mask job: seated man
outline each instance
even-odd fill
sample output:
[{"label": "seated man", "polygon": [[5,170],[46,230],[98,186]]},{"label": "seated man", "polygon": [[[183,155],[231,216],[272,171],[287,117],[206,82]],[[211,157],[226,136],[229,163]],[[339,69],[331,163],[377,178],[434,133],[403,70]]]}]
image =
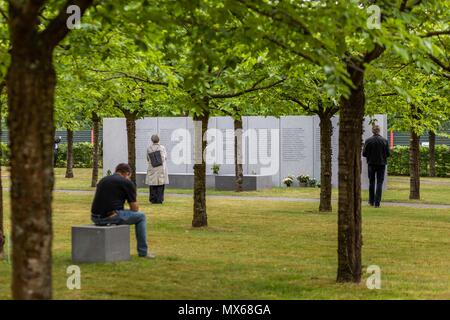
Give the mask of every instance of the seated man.
[{"label": "seated man", "polygon": [[[119,225],[135,225],[135,229],[137,242],[137,249],[139,257],[154,258],[153,254],[148,252],[147,241],[146,218],[145,214],[138,212],[139,208],[136,198],[136,189],[134,183],[130,180],[131,174],[131,169],[129,165],[122,163],[117,166],[113,175],[107,176],[100,180],[97,186],[95,197],[91,207],[92,221],[99,226],[104,226],[112,224]],[[126,200],[129,204],[131,210],[124,210],[124,204]]]}]

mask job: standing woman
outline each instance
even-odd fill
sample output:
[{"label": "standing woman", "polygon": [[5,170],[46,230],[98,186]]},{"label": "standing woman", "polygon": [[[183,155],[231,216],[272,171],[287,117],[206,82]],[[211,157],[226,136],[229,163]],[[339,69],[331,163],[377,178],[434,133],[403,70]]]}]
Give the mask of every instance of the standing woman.
[{"label": "standing woman", "polygon": [[167,158],[166,148],[159,143],[160,140],[158,135],[152,135],[151,140],[152,144],[148,147],[147,151],[148,169],[146,179],[146,184],[150,186],[150,190],[149,201],[153,204],[162,204],[164,200],[164,193],[165,185],[169,183],[167,166],[166,162]]}]

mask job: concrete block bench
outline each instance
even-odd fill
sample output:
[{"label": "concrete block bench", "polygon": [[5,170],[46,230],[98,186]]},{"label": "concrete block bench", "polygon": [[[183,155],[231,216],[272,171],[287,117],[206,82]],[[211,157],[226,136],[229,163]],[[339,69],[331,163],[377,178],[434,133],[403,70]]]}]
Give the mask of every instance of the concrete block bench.
[{"label": "concrete block bench", "polygon": [[[272,180],[272,176],[268,175],[243,175],[242,191],[254,191],[272,188],[273,184]],[[215,190],[222,191],[235,191],[235,175],[230,175],[224,174],[226,175],[219,175],[215,176]]]},{"label": "concrete block bench", "polygon": [[[210,175],[206,174],[206,188],[213,188],[219,191],[231,191],[235,190],[235,174],[228,174]],[[243,175],[243,191],[253,191],[273,188],[272,176],[268,175]],[[169,184],[165,186],[168,189],[172,188],[183,189],[192,189],[194,185],[194,177],[193,173],[169,173]],[[148,187],[145,183],[146,172],[137,172],[136,177],[136,183],[138,188]]]},{"label": "concrete block bench", "polygon": [[[194,173],[169,173],[169,184],[165,186],[168,189],[174,188],[179,189],[192,189],[194,186]],[[148,188],[148,185],[145,184],[146,172],[136,172],[136,184],[138,188]],[[207,174],[205,178],[206,182],[206,188],[215,188],[215,176]]]},{"label": "concrete block bench", "polygon": [[72,226],[72,261],[75,263],[92,263],[111,262],[129,260],[130,258],[130,227],[126,225],[94,226],[96,225],[85,225],[81,226]]}]

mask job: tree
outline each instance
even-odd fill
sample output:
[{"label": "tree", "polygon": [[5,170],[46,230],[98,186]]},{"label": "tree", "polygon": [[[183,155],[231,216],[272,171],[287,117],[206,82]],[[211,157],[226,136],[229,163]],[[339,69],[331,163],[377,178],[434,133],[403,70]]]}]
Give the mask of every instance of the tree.
[{"label": "tree", "polygon": [[153,108],[151,104],[147,104],[147,100],[144,88],[140,82],[133,88],[129,87],[129,93],[138,91],[137,95],[140,95],[136,97],[135,96],[135,100],[129,99],[124,103],[119,102],[116,98],[113,98],[114,102],[114,107],[121,111],[125,118],[126,122],[127,139],[128,157],[128,163],[130,166],[132,171],[131,180],[136,184],[136,121],[140,119],[149,114],[149,108]]},{"label": "tree", "polygon": [[[74,178],[73,168],[74,164],[73,146],[74,140],[74,132],[79,126],[79,122],[77,121],[79,117],[79,112],[78,108],[74,105],[69,103],[73,99],[63,99],[61,96],[56,99],[55,113],[55,117],[56,121],[61,127],[66,129],[67,144],[66,167],[65,178]],[[58,86],[57,90],[57,97],[60,90],[58,90],[60,87],[74,89],[70,86]]]},{"label": "tree", "polygon": [[[7,68],[9,61],[8,51],[9,47],[9,37],[7,25],[8,17],[6,12],[6,3],[1,2],[0,7],[0,73],[0,138],[2,132],[3,120],[5,116],[6,111],[3,106],[6,105],[6,96],[4,95],[5,91],[6,83],[5,79]],[[0,165],[0,260],[2,259],[3,255],[5,241],[4,226],[3,197],[2,177],[1,173],[2,171]]]},{"label": "tree", "polygon": [[93,65],[84,59],[83,65],[87,66],[89,79],[103,86],[103,90],[107,89],[108,97],[104,103],[111,103],[115,109],[126,118],[128,162],[132,170],[131,180],[136,183],[136,121],[148,115],[157,113],[163,116],[167,109],[154,107],[161,105],[160,101],[167,96],[167,87],[172,86],[175,80],[170,73],[170,68],[166,68],[161,60],[161,54],[156,50],[151,48],[154,40],[144,36],[138,41],[129,38],[123,34],[123,30],[113,28],[101,36],[103,42],[108,42],[106,46],[100,44],[97,52],[98,58],[101,62]]},{"label": "tree", "polygon": [[[3,199],[3,193],[2,176],[1,163],[0,166],[0,260],[3,259],[4,253],[5,236],[4,227],[4,222]],[[0,137],[2,136],[3,118],[3,113],[4,109],[3,107],[4,103],[3,94],[5,84],[4,80],[0,84]],[[0,158],[3,156],[0,152]]]},{"label": "tree", "polygon": [[[450,31],[449,27],[450,20],[448,14],[450,7],[449,2],[443,2],[439,5],[441,10],[437,11],[432,21],[430,21],[422,16],[423,23],[421,23],[419,27],[422,38],[429,40],[428,44],[431,49],[427,54],[428,58],[436,65],[439,71],[438,74],[442,80],[450,80],[450,64],[449,60],[450,36]],[[441,125],[436,123],[435,128],[430,128],[428,132],[429,136],[429,152],[430,156],[429,161],[429,174],[432,178],[436,175],[435,168],[435,152],[436,134],[437,130]],[[444,112],[438,112],[441,116],[441,124],[449,118],[450,112],[449,108],[447,107]],[[446,87],[448,93],[448,84]],[[438,48],[433,48],[434,45]]]},{"label": "tree", "polygon": [[77,95],[72,94],[74,91],[79,92],[85,92],[85,85],[83,85],[82,80],[76,70],[68,65],[66,59],[62,58],[60,50],[57,50],[55,54],[57,65],[56,70],[58,74],[56,90],[55,109],[55,120],[57,127],[66,129],[67,144],[66,169],[65,178],[74,178],[73,168],[74,164],[73,143],[74,145],[74,131],[82,127],[87,123],[86,118],[84,115],[84,109],[86,109],[86,98],[81,98]]},{"label": "tree", "polygon": [[92,118],[91,118],[93,125],[93,152],[92,156],[93,162],[93,167],[91,181],[91,187],[96,187],[98,179],[99,161],[99,154],[100,150],[99,149],[100,145],[99,140],[100,125],[101,119],[95,111],[93,111],[92,114]]},{"label": "tree", "polygon": [[332,148],[331,141],[333,132],[332,119],[339,110],[335,97],[329,96],[325,86],[326,82],[325,77],[321,69],[312,67],[303,66],[297,72],[297,74],[303,73],[308,75],[303,77],[298,76],[281,88],[280,98],[291,102],[309,115],[318,115],[320,122],[320,153],[321,173],[320,182],[321,186],[319,212],[332,212]]},{"label": "tree", "polygon": [[[361,202],[361,173],[362,125],[365,112],[365,77],[372,64],[390,47],[399,55],[404,55],[421,49],[430,51],[430,47],[416,34],[409,31],[409,24],[414,18],[430,12],[440,12],[444,0],[424,4],[420,1],[377,1],[376,5],[384,15],[379,16],[381,24],[368,24],[373,18],[365,9],[373,2],[363,1],[359,3],[350,1],[317,2],[315,1],[298,3],[290,2],[271,2],[236,0],[229,0],[230,10],[243,21],[246,21],[246,31],[256,43],[263,42],[272,44],[277,50],[270,50],[277,57],[288,54],[298,61],[306,61],[324,68],[330,92],[340,95],[339,165],[338,236],[338,282],[360,282],[362,269],[361,252],[362,243]],[[404,46],[405,41],[412,44],[413,49]]]},{"label": "tree", "polygon": [[69,17],[67,10],[68,5],[77,5],[80,9],[81,15],[92,4],[92,0],[77,0],[66,2],[54,17],[43,23],[42,14],[46,15],[47,1],[41,0],[31,1],[9,1],[8,21],[11,43],[11,59],[6,80],[9,110],[8,117],[8,127],[10,131],[11,163],[11,202],[12,224],[12,261],[13,265],[12,294],[14,299],[48,299],[52,297],[51,280],[51,252],[52,236],[51,209],[53,180],[53,169],[52,162],[54,129],[53,116],[54,93],[56,78],[52,60],[53,50],[65,37],[69,31],[66,22]]},{"label": "tree", "polygon": [[[278,76],[261,78],[254,68],[258,63],[258,56],[260,52],[249,54],[249,50],[233,34],[240,24],[221,3],[206,0],[186,1],[152,1],[146,10],[145,18],[151,17],[152,21],[156,24],[164,37],[161,49],[165,53],[164,61],[173,68],[180,80],[178,96],[182,114],[186,114],[192,117],[196,124],[195,129],[194,199],[192,227],[207,227],[206,194],[206,163],[203,155],[207,145],[205,138],[209,118],[217,112],[216,105],[225,100],[237,98],[249,93],[275,86],[283,81],[282,77]],[[248,78],[249,73],[253,69],[252,78]]]},{"label": "tree", "polygon": [[[243,161],[243,116],[259,115],[262,116],[278,116],[283,114],[284,109],[279,107],[280,103],[275,94],[275,87],[279,87],[284,80],[283,79],[272,84],[238,97],[217,101],[213,100],[212,107],[216,112],[233,118],[234,140],[234,155],[235,177],[235,192],[243,192],[243,182],[244,178]],[[278,68],[267,67],[270,74],[275,74],[280,73]],[[260,82],[264,82],[265,78],[261,78],[254,83],[253,87],[258,86]],[[249,74],[248,77],[251,78],[254,74]]]},{"label": "tree", "polygon": [[[103,49],[107,40],[105,35],[96,33],[94,37],[91,31],[92,25],[92,20],[99,22],[94,16],[83,25],[91,26],[71,35],[71,42],[79,44],[75,46],[61,46],[56,50],[55,57],[57,64],[58,78],[57,95],[56,117],[59,124],[65,128],[68,124],[73,129],[91,124],[93,134],[92,167],[91,187],[96,187],[99,175],[100,135],[101,120],[103,116],[116,114],[112,107],[111,98],[111,93],[108,86],[105,87],[103,80],[96,77],[90,77],[90,71],[86,70],[86,66],[91,67],[90,65],[103,58],[88,53],[93,47],[97,53]],[[74,95],[73,92],[82,92],[83,96],[78,94]]]},{"label": "tree", "polygon": [[435,131],[431,130],[430,129],[428,133],[429,137],[429,176],[431,177],[435,177],[436,175],[436,155],[435,151],[436,141],[436,135]]},{"label": "tree", "polygon": [[[215,99],[232,99],[251,92],[268,89],[282,83],[285,79],[281,79],[265,86],[258,85],[259,81],[255,83],[249,88],[238,92],[234,92],[223,94],[210,94],[203,96],[201,100],[197,100],[196,104],[202,108],[202,114],[194,113],[193,120],[202,125],[196,126],[195,141],[201,141],[201,148],[195,147],[196,159],[194,166],[194,212],[192,224],[193,227],[203,227],[207,226],[206,198],[206,164],[204,155],[207,145],[206,135],[209,119],[214,108],[209,105]],[[239,118],[235,120],[235,162],[237,179],[242,180],[237,183],[242,183],[243,176],[242,163],[242,159],[238,159],[243,155],[239,150],[239,146],[242,146],[242,122]]]},{"label": "tree", "polygon": [[130,110],[122,105],[116,101],[114,106],[119,109],[123,114],[125,116],[127,137],[128,159],[128,163],[131,169],[131,181],[136,184],[136,143],[135,145],[136,137],[136,120],[140,118],[139,115],[140,113],[138,109],[134,110]]},{"label": "tree", "polygon": [[[427,132],[437,131],[448,118],[448,98],[449,86],[437,75],[435,70],[429,68],[427,64],[411,61],[406,63],[396,60],[392,57],[386,57],[385,61],[381,62],[385,71],[383,75],[375,74],[377,88],[372,87],[374,96],[379,97],[372,99],[373,104],[377,104],[379,108],[368,107],[383,112],[387,112],[390,116],[391,127],[395,130],[410,131],[410,159],[409,163],[410,169],[410,200],[420,200],[420,136]],[[432,156],[433,145],[430,143],[430,159]]]},{"label": "tree", "polygon": [[[447,19],[446,23],[442,23],[439,29],[433,31],[433,24],[427,24],[422,28],[426,29],[422,31],[423,37],[433,39],[433,43],[437,45],[441,48],[440,52],[437,51],[429,54],[430,60],[438,66],[442,80],[450,81],[450,63],[449,59],[450,35],[450,30],[448,27],[449,20]],[[432,128],[429,132],[429,150],[430,154],[429,161],[429,174],[432,178],[436,176],[435,163],[435,155],[436,133]]]},{"label": "tree", "polygon": [[73,152],[74,132],[72,129],[67,129],[67,162],[66,169],[65,178],[74,178],[73,169],[74,159]]},{"label": "tree", "polygon": [[[416,199],[419,200],[420,198],[420,137],[417,130],[413,127],[411,128],[410,145],[410,159],[409,163],[410,169],[410,192],[409,199],[412,200]],[[419,122],[421,115],[421,111],[419,107],[414,104],[410,104],[410,119],[414,122]]]}]

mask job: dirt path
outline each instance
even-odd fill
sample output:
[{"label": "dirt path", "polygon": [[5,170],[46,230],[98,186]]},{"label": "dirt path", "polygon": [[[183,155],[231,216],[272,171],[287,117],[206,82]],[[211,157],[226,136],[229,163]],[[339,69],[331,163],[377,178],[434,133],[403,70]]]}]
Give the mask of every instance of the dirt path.
[{"label": "dirt path", "polygon": [[[450,179],[446,179],[449,180],[449,181],[445,181],[433,180],[429,178],[423,177],[420,180],[421,184],[428,185],[439,185],[450,186],[450,180]],[[403,179],[396,177],[389,177],[389,182],[400,183],[409,183],[404,179]]]},{"label": "dirt path", "polygon": [[[320,199],[314,198],[302,198],[280,197],[269,197],[247,196],[239,196],[217,195],[208,195],[207,198],[210,199],[231,200],[252,201],[262,201],[285,202],[291,202],[318,203]],[[388,207],[404,207],[426,209],[446,209],[450,210],[450,205],[442,204],[424,204],[418,203],[396,202],[383,202],[381,206]],[[93,194],[93,191],[79,190],[55,190],[55,192],[60,193],[85,194]],[[182,194],[166,193],[165,196],[177,198],[192,198],[192,194]],[[148,195],[148,193],[140,192],[139,191],[139,195]],[[364,201],[362,206],[368,206]]]}]

